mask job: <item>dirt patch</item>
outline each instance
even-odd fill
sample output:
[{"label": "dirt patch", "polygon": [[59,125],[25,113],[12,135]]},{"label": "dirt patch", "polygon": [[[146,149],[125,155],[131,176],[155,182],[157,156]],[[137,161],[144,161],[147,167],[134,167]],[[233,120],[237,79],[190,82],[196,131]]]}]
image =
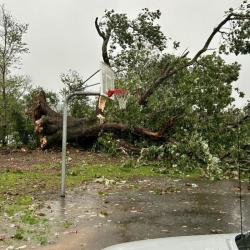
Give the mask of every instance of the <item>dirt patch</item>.
[{"label": "dirt patch", "polygon": [[[41,165],[51,165],[52,167],[61,163],[61,151],[57,150],[30,150],[23,148],[19,150],[0,150],[0,170],[8,169],[11,170],[34,170],[34,166]],[[73,166],[79,163],[84,162],[88,164],[115,164],[119,163],[127,157],[110,157],[109,155],[98,153],[85,151],[73,148],[69,148],[67,151],[67,155],[69,163],[69,167]]]}]

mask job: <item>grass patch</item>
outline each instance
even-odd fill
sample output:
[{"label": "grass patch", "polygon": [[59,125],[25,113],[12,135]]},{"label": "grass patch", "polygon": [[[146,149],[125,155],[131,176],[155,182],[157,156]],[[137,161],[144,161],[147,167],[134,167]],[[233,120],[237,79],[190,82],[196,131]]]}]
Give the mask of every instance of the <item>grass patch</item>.
[{"label": "grass patch", "polygon": [[27,212],[21,216],[21,221],[26,224],[33,225],[38,224],[40,222],[39,218],[32,213],[28,212]]},{"label": "grass patch", "polygon": [[117,178],[121,179],[122,178],[127,179],[131,177],[138,176],[160,176],[163,174],[152,172],[152,167],[148,166],[134,167],[135,168],[129,167],[129,168],[118,165],[88,165],[86,166],[78,166],[71,169],[70,170],[67,180],[67,185],[71,185],[78,182],[87,181],[103,176],[107,178]]},{"label": "grass patch", "polygon": [[13,196],[12,199],[16,198],[14,196],[18,196],[24,194],[28,194],[34,192],[41,191],[41,186],[46,189],[46,187],[49,189],[57,184],[57,182],[59,186],[59,175],[58,177],[56,173],[46,173],[46,171],[42,172],[35,172],[35,169],[34,172],[29,171],[25,171],[21,173],[17,172],[12,172],[8,171],[0,172],[0,193],[6,193]]},{"label": "grass patch", "polygon": [[36,235],[36,240],[42,245],[46,245],[48,242],[48,236],[46,235],[38,235],[37,237]]},{"label": "grass patch", "polygon": [[16,233],[14,234],[13,238],[19,240],[23,240],[24,238],[24,233],[25,233],[23,229],[17,229]]},{"label": "grass patch", "polygon": [[8,201],[8,204],[6,201],[4,204],[3,209],[9,216],[13,216],[15,213],[27,210],[29,205],[31,205],[33,201],[33,199],[32,197],[28,195],[23,195],[25,196],[18,196],[14,199]]},{"label": "grass patch", "polygon": [[66,229],[70,228],[73,224],[72,222],[66,220],[66,221],[63,222],[63,227]]},{"label": "grass patch", "polygon": [[[60,186],[60,168],[56,171],[51,171],[51,164],[36,164],[33,169],[24,171],[15,171],[11,172],[10,170],[0,172],[0,194],[7,194],[11,197],[10,202],[22,205],[29,205],[32,201],[30,197],[28,199],[27,195],[42,192],[57,193]],[[187,173],[181,173],[177,171],[172,171],[170,168],[168,172],[162,172],[160,168],[153,164],[138,166],[132,159],[122,164],[79,164],[67,169],[66,185],[72,187],[94,179],[103,176],[107,178],[126,179],[134,177],[150,177],[157,176],[184,177],[188,176],[194,178],[200,177],[202,172],[198,169]],[[43,171],[40,171],[42,167]],[[1,197],[0,202],[1,204]]]}]

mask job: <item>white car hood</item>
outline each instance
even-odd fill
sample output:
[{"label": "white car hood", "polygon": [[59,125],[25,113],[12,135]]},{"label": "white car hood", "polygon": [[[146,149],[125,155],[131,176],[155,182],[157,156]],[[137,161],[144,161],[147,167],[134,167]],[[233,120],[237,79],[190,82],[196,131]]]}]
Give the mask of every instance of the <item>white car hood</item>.
[{"label": "white car hood", "polygon": [[238,234],[219,234],[217,235],[212,235],[190,236],[173,237],[154,239],[137,241],[125,243],[120,244],[108,247],[102,250],[239,250],[235,242],[235,238]]}]

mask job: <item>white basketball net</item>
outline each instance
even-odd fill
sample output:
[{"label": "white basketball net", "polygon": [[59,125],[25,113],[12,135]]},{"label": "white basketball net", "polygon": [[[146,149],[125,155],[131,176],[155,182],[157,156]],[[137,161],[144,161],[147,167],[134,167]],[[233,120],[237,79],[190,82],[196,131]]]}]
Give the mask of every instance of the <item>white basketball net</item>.
[{"label": "white basketball net", "polygon": [[116,100],[117,98],[118,104],[120,109],[126,109],[126,107],[128,99],[128,94],[118,94],[120,95],[115,95]]}]

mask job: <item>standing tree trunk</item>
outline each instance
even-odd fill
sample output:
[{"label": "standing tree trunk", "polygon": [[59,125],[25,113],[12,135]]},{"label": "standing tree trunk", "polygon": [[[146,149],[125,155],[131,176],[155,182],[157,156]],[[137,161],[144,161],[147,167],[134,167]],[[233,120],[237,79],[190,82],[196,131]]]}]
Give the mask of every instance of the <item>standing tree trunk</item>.
[{"label": "standing tree trunk", "polygon": [[[2,136],[2,144],[4,147],[7,143],[7,106],[6,87],[6,59],[7,41],[7,36],[8,32],[7,27],[6,17],[7,16],[3,15],[3,22],[4,34],[4,38],[2,56],[1,74],[2,86],[2,92],[3,110],[3,117]],[[2,12],[4,13],[3,9]]]},{"label": "standing tree trunk", "polygon": [[7,143],[7,102],[6,93],[5,78],[5,74],[6,73],[2,72],[2,93],[3,109],[3,117],[2,134],[2,144],[4,147]]}]

